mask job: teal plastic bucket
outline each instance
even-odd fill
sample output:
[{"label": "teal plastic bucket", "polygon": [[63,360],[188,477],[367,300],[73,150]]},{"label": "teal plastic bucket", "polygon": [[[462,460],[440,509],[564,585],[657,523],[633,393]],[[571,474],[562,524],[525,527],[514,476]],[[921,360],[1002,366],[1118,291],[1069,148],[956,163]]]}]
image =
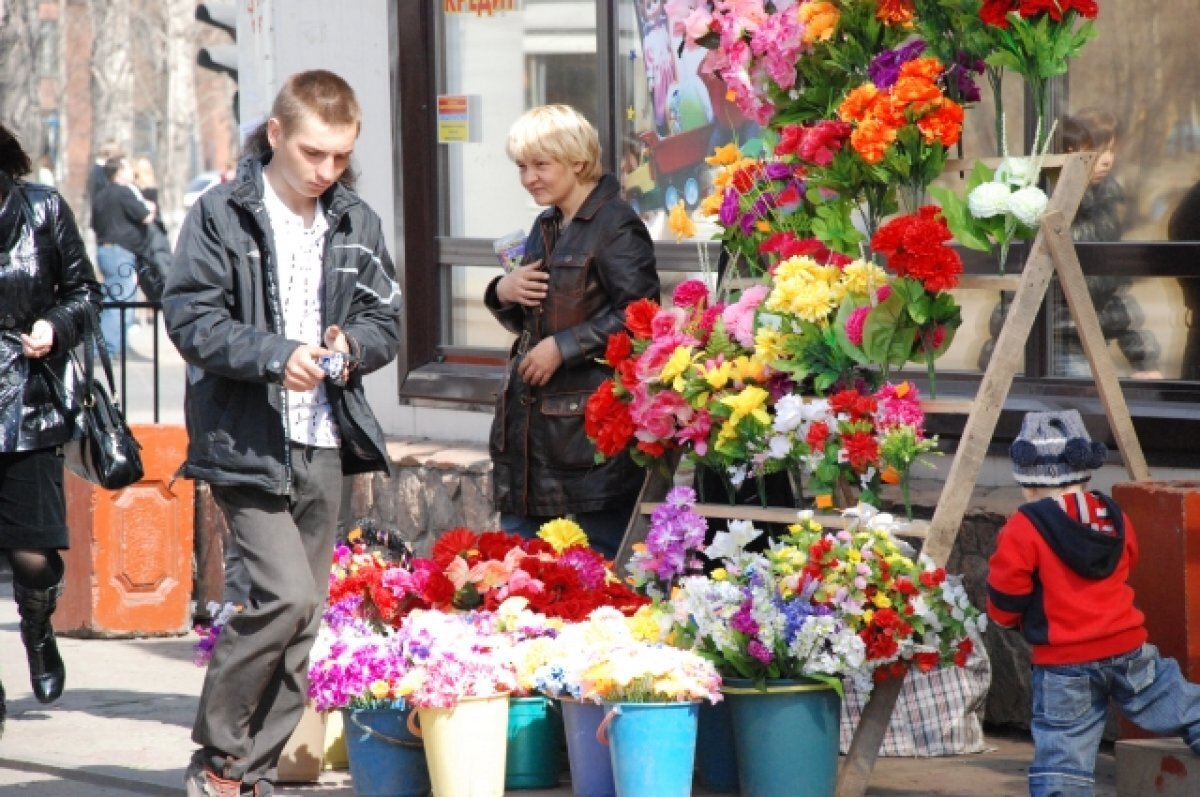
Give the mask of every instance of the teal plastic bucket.
[{"label": "teal plastic bucket", "polygon": [[596,739],[596,732],[605,715],[605,708],[596,704],[565,699],[559,703],[562,714],[566,739],[573,797],[617,797],[609,750]]},{"label": "teal plastic bucket", "polygon": [[359,797],[427,797],[430,793],[430,782],[423,745],[407,728],[408,710],[394,709],[342,709],[347,756],[355,794]]},{"label": "teal plastic bucket", "polygon": [[805,681],[768,681],[766,691],[758,691],[752,682],[727,678],[722,689],[730,706],[735,738],[741,797],[796,797],[797,784],[804,784],[804,797],[834,797],[836,785],[838,764],[840,698],[833,688],[821,683]]},{"label": "teal plastic bucket", "polygon": [[732,718],[728,700],[713,704],[705,702],[700,705],[696,748],[696,779],[707,791],[719,793],[732,793],[738,791],[739,783]]},{"label": "teal plastic bucket", "polygon": [[608,712],[601,729],[601,738],[608,738],[617,797],[690,797],[692,789],[699,707],[697,702],[672,702],[668,703],[621,703],[604,705]]},{"label": "teal plastic bucket", "polygon": [[561,715],[556,704],[544,696],[510,698],[506,760],[505,788],[511,790],[552,788],[558,785],[560,772],[560,754],[564,744],[564,737]]}]

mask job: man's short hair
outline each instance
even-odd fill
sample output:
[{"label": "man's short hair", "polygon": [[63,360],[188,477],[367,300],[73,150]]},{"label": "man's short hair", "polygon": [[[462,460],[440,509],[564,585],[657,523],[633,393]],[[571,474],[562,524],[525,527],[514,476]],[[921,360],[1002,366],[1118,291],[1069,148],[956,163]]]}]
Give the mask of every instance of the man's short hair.
[{"label": "man's short hair", "polygon": [[106,176],[111,182],[127,162],[127,160],[124,155],[119,155],[106,160],[103,167]]},{"label": "man's short hair", "polygon": [[312,115],[328,126],[352,126],[361,130],[361,109],[354,91],[344,79],[332,72],[325,70],[310,70],[293,74],[284,82],[273,103],[270,116],[278,119],[285,133],[291,132],[304,117]]},{"label": "man's short hair", "polygon": [[597,182],[603,173],[600,157],[600,146],[596,130],[586,118],[572,107],[565,105],[548,105],[533,108],[521,116],[510,129],[506,150],[509,157],[515,162],[526,161],[535,156],[540,155],[566,165],[581,163],[586,165],[578,177],[585,182]]}]

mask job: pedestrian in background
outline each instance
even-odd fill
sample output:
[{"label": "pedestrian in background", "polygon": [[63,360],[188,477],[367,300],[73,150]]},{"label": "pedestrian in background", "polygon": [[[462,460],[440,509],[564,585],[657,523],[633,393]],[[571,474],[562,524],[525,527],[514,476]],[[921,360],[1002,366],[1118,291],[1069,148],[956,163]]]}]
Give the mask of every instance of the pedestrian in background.
[{"label": "pedestrian in background", "polygon": [[[109,182],[101,188],[95,199],[92,222],[97,236],[97,260],[104,282],[104,299],[109,302],[130,302],[135,300],[138,286],[137,254],[146,245],[147,227],[154,220],[154,208],[143,200],[132,184],[133,172],[128,157],[118,156],[106,162],[104,169]],[[125,350],[122,341],[127,341],[134,326],[134,316],[131,311],[108,307],[101,314],[101,335],[109,354],[114,358],[120,357]]]},{"label": "pedestrian in background", "polygon": [[248,582],[248,603],[224,626],[207,671],[191,738],[199,745],[187,770],[186,785],[189,797],[273,793],[280,754],[302,715],[306,698],[308,655],[318,630],[336,536],[344,474],[390,469],[382,430],[367,405],[361,378],[392,360],[399,347],[400,295],[378,217],[347,184],[351,155],[361,128],[361,110],[352,88],[336,74],[321,70],[293,74],[282,86],[265,125],[253,134],[235,179],[207,191],[187,213],[163,300],[168,332],[188,365],[186,410],[189,444],[183,475],[205,481],[226,518]]},{"label": "pedestrian in background", "polygon": [[521,183],[537,204],[548,207],[537,217],[526,240],[522,265],[488,284],[484,302],[498,321],[517,337],[510,354],[505,384],[498,396],[490,438],[495,503],[504,530],[532,537],[546,520],[569,515],[583,528],[593,546],[610,558],[617,553],[645,474],[626,452],[597,465],[595,448],[584,432],[584,413],[588,398],[613,371],[596,361],[604,355],[609,336],[625,328],[625,309],[640,298],[658,300],[660,287],[653,244],[643,221],[621,197],[618,178],[603,173],[596,130],[579,112],[562,104],[531,109],[515,122],[508,135],[507,152],[518,168]]},{"label": "pedestrian in background", "polygon": [[1143,613],[1135,607],[1135,594],[1127,580],[1140,555],[1132,521],[1108,494],[1086,489],[1093,471],[1105,463],[1106,447],[1091,440],[1077,411],[1027,413],[1011,451],[1014,480],[1021,486],[1025,502],[999,532],[996,549],[989,561],[987,612],[992,621],[1004,628],[1018,628],[1032,647],[1032,734],[1035,750],[1028,777],[1031,797],[1091,797],[1094,792],[1094,771],[1111,699],[1128,719],[1151,733],[1182,736],[1194,753],[1200,754],[1200,686],[1187,682],[1174,659],[1164,658],[1148,642]]},{"label": "pedestrian in background", "polygon": [[[23,180],[33,169],[29,158],[8,128],[0,124],[0,375],[0,543],[11,568],[33,693],[41,703],[52,703],[62,694],[66,668],[57,648],[51,621],[63,588],[65,567],[60,551],[69,547],[63,487],[62,445],[75,434],[77,407],[63,386],[71,384],[69,353],[88,329],[89,317],[99,310],[99,287],[71,210],[55,189]],[[0,735],[6,714],[3,688],[0,684]]]}]

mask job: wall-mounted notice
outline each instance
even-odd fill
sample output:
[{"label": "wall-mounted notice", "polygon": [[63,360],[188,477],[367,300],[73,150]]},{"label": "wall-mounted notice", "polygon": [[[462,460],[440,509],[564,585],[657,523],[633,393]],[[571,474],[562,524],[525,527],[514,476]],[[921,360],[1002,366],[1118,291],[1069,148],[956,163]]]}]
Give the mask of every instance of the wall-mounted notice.
[{"label": "wall-mounted notice", "polygon": [[437,140],[439,144],[452,143],[477,143],[480,139],[478,128],[478,118],[480,97],[475,95],[438,95],[437,100]]}]

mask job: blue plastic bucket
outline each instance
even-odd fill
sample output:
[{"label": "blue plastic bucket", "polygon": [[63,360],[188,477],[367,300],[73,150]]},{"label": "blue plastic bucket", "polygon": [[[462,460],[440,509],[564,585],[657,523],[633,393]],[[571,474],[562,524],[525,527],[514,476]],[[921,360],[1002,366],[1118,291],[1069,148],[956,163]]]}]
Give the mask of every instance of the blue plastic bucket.
[{"label": "blue plastic bucket", "polygon": [[722,689],[730,706],[735,737],[741,797],[795,797],[798,783],[804,783],[804,797],[831,797],[835,794],[838,765],[840,698],[832,687],[812,681],[768,681],[766,691],[757,690],[752,682],[727,679]]},{"label": "blue plastic bucket", "polygon": [[560,754],[564,743],[562,719],[556,704],[544,696],[510,698],[508,721],[508,739],[506,757],[505,787],[510,790],[551,788],[558,785],[560,772]]},{"label": "blue plastic bucket", "polygon": [[347,756],[355,794],[359,797],[426,797],[430,792],[430,782],[422,742],[407,729],[408,709],[342,709]]},{"label": "blue plastic bucket", "polygon": [[609,750],[596,739],[596,732],[605,715],[605,710],[602,706],[591,703],[564,699],[559,702],[565,730],[573,797],[617,797]]},{"label": "blue plastic bucket", "polygon": [[601,738],[608,738],[617,797],[687,797],[691,796],[699,709],[697,702],[671,702],[667,703],[622,703],[605,705],[608,714],[601,728]]},{"label": "blue plastic bucket", "polygon": [[737,762],[731,712],[727,700],[714,704],[705,702],[700,705],[696,749],[696,779],[708,791],[720,793],[738,792],[739,784]]}]

